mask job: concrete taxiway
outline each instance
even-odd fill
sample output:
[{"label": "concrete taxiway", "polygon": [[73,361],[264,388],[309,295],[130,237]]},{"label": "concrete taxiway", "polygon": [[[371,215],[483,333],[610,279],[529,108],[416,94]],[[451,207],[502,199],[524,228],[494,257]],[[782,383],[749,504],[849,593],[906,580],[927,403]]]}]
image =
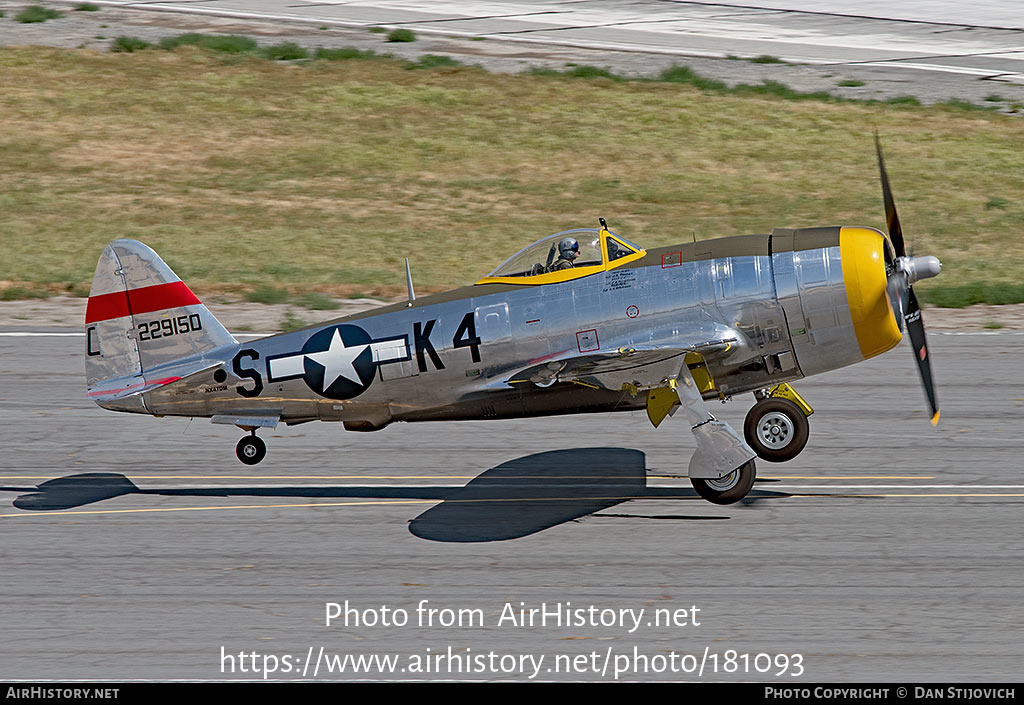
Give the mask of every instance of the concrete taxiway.
[{"label": "concrete taxiway", "polygon": [[995,0],[967,5],[931,0],[912,0],[894,8],[891,3],[874,2],[783,0],[735,3],[649,0],[613,0],[599,3],[562,0],[552,2],[520,1],[439,0],[427,3],[411,3],[404,0],[374,0],[363,2],[326,2],[316,0],[190,0],[141,3],[127,0],[108,0],[102,4],[248,19],[283,20],[329,26],[406,28],[425,34],[559,45],[593,49],[720,58],[770,56],[790,62],[840,66],[852,64],[968,74],[1018,84],[1024,83],[1024,13],[1014,0]]},{"label": "concrete taxiway", "polygon": [[[363,679],[604,680],[627,680],[908,681],[1019,680],[1024,659],[1024,562],[1020,543],[1024,398],[1016,368],[1024,350],[1020,334],[932,335],[929,339],[943,412],[938,429],[929,425],[909,348],[797,385],[816,409],[806,452],[789,464],[758,464],[761,479],[749,503],[719,508],[696,498],[681,473],[693,447],[690,431],[675,418],[653,430],[643,415],[630,413],[512,421],[396,425],[374,434],[347,433],[338,425],[312,424],[265,433],[269,455],[259,467],[244,467],[232,455],[239,431],[200,420],[160,419],[109,413],[85,401],[80,336],[15,334],[0,330],[0,423],[3,427],[0,514],[2,557],[0,679],[239,679],[277,663],[271,678]],[[367,617],[405,609],[406,626],[325,625],[325,604],[347,602]],[[579,622],[524,625],[501,618],[507,608],[570,609],[584,609]],[[394,672],[329,672],[330,656],[395,656]],[[463,611],[467,624],[443,626],[443,611],[421,627],[419,607]],[[751,400],[740,398],[713,410],[738,426]],[[653,620],[656,609],[689,617],[668,627]],[[703,663],[703,673],[668,670],[672,652],[681,668]],[[645,609],[639,626],[611,616]],[[457,655],[484,657],[459,673]],[[435,670],[422,671],[425,656],[440,657]]]}]

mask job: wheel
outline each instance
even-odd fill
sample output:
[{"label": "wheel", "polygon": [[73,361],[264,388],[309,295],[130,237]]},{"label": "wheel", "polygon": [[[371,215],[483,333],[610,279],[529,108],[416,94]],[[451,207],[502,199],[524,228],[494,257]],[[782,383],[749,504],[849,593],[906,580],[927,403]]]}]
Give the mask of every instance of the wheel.
[{"label": "wheel", "polygon": [[242,438],[236,446],[236,454],[239,460],[248,465],[255,465],[262,461],[266,455],[267,450],[264,441],[255,435],[251,435]]},{"label": "wheel", "polygon": [[744,422],[744,432],[745,440],[760,458],[772,462],[784,462],[796,457],[806,445],[809,434],[809,424],[806,416],[796,404],[784,398],[768,398],[758,402],[749,411]]},{"label": "wheel", "polygon": [[704,479],[690,478],[691,484],[701,497],[715,504],[725,505],[734,503],[744,498],[749,492],[753,485],[756,474],[755,460],[751,459],[728,475],[719,479]]}]

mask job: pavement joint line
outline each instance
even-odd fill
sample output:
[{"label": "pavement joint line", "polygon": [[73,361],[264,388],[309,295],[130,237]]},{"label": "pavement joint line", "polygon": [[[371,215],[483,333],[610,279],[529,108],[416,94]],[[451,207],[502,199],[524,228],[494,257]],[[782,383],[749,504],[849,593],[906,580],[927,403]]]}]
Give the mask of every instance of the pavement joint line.
[{"label": "pavement joint line", "polygon": [[[299,503],[256,505],[228,505],[208,507],[165,507],[109,510],[59,511],[24,511],[14,514],[0,514],[0,519],[7,518],[158,513],[201,511],[222,511],[264,509],[315,508],[350,506],[397,505],[449,503],[467,504],[472,503],[572,502],[615,501],[622,503],[634,500],[647,500],[696,501],[699,497],[660,498],[641,496],[589,496],[585,497],[445,499],[409,500],[369,500],[350,502]],[[837,496],[829,494],[795,493],[767,499],[816,498],[853,499],[858,498],[998,498],[1024,497],[1024,493],[950,493],[928,494],[858,494]]]},{"label": "pavement joint line", "polygon": [[887,59],[871,59],[837,62],[833,65],[878,64],[888,64],[896,62],[913,61],[920,61],[953,58],[966,58],[975,57],[998,56],[1009,53],[1018,53],[1024,50],[1024,48],[1011,47],[1006,49],[983,51],[985,52],[971,52],[960,54],[930,54]]},{"label": "pavement joint line", "polygon": [[[499,15],[482,15],[480,16],[472,15],[460,17],[443,17],[428,19],[403,21],[399,23],[402,26],[430,23],[460,22],[493,19],[506,19],[544,15],[555,15],[566,14],[566,11],[558,10],[544,10],[546,11],[528,12]],[[334,5],[334,3],[312,3],[312,5]],[[288,7],[307,7],[311,5],[290,5]]]}]

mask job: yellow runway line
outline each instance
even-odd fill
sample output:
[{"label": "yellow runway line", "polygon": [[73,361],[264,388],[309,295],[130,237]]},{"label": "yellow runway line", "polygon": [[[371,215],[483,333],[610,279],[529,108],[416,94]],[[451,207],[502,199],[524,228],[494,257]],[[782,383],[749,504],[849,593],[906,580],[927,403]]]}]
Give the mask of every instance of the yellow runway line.
[{"label": "yellow runway line", "polygon": [[280,508],[301,508],[347,506],[404,504],[424,504],[435,503],[441,500],[389,500],[381,501],[340,502],[322,503],[299,503],[256,505],[244,505],[201,507],[153,508],[110,510],[56,511],[26,511],[16,514],[0,514],[0,518],[83,515],[171,512],[204,511]]},{"label": "yellow runway line", "polygon": [[924,480],[935,479],[936,476],[892,476],[870,475],[855,475],[851,476],[773,476],[759,477],[756,479],[773,480]]},{"label": "yellow runway line", "polygon": [[445,502],[450,503],[531,502],[548,502],[615,501],[622,502],[638,499],[650,499],[649,497],[631,496],[589,496],[585,497],[533,497],[511,498],[437,499],[413,500],[374,500],[350,502],[298,503],[257,505],[243,505],[204,507],[154,508],[111,510],[57,511],[34,511],[28,510],[15,514],[0,514],[0,518],[13,518],[24,517],[119,514],[140,513],[228,510],[281,508],[302,508],[373,505],[430,504]]},{"label": "yellow runway line", "polygon": [[[185,479],[189,480],[240,479],[262,480],[285,479],[331,480],[338,479],[473,479],[478,475],[179,475],[175,474],[157,475],[137,475],[121,473],[114,473],[132,479]],[[9,480],[46,480],[62,478],[75,479],[73,475],[62,474],[52,475],[0,475],[0,481]]]},{"label": "yellow runway line", "polygon": [[[924,498],[928,497],[951,498],[976,497],[1024,497],[1024,493],[937,493],[931,494],[893,493],[889,494],[877,493],[866,493],[864,494],[842,494],[840,498],[858,498],[862,497],[879,498]],[[788,496],[796,498],[808,498],[817,497],[821,498],[836,497],[836,495],[824,492],[822,493],[792,493]]]}]

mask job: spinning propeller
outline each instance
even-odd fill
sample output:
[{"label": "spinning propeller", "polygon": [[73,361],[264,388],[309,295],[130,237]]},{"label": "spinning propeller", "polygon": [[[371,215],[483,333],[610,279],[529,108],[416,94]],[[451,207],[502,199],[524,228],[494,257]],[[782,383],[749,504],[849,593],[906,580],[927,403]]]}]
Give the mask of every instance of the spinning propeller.
[{"label": "spinning propeller", "polygon": [[910,338],[923,387],[930,407],[932,424],[937,425],[940,411],[938,407],[920,307],[912,285],[920,280],[938,275],[941,270],[941,262],[934,256],[913,257],[906,254],[905,243],[885,167],[879,138],[876,132],[875,139],[886,215],[888,235],[895,251],[895,259],[887,268],[887,290],[900,330],[905,326]]}]

